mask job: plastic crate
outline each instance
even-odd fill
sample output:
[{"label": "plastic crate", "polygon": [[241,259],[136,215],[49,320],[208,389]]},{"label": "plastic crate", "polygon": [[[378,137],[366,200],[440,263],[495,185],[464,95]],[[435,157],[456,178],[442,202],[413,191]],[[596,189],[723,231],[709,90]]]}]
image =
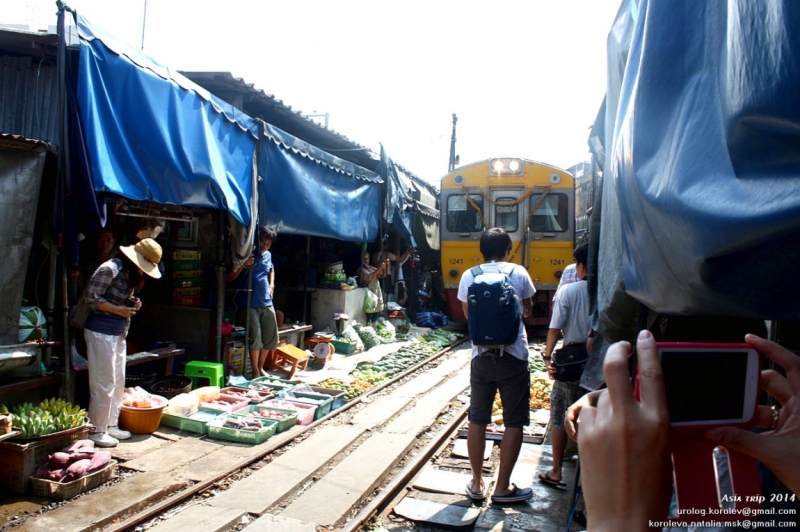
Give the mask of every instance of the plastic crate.
[{"label": "plastic crate", "polygon": [[201,402],[199,406],[200,410],[221,413],[233,413],[246,407],[249,405],[249,400],[233,396],[221,394],[218,400],[228,404],[210,404],[212,403]]},{"label": "plastic crate", "polygon": [[356,344],[354,343],[343,342],[336,340],[330,340],[330,344],[334,346],[335,353],[344,354],[351,354],[356,348]]},{"label": "plastic crate", "polygon": [[239,393],[243,391],[251,391],[257,393],[259,396],[259,398],[248,398],[250,405],[255,405],[273,397],[274,397],[275,393],[273,391],[272,393],[253,389],[248,389],[237,387],[229,387],[221,389],[220,393],[223,394],[231,395],[239,397],[229,392]]},{"label": "plastic crate", "polygon": [[239,387],[259,389],[252,386],[254,384],[266,385],[274,391],[275,396],[285,392],[290,391],[295,387],[296,383],[288,384],[282,382],[278,379],[267,377],[259,377],[238,386]]},{"label": "plastic crate", "polygon": [[[173,285],[175,289],[182,289],[202,287],[204,281],[200,278],[195,277],[191,278],[182,278],[173,280]],[[177,293],[173,295],[178,295]]]},{"label": "plastic crate", "polygon": [[[314,392],[305,392],[293,391],[292,393],[296,399],[286,399],[290,401],[295,401],[306,404],[310,404],[316,407],[316,410],[314,420],[319,419],[330,413],[334,399],[332,396],[326,394],[322,394]],[[315,401],[319,401],[319,403],[304,403],[303,399],[309,399]]]},{"label": "plastic crate", "polygon": [[181,416],[170,414],[166,411],[162,414],[161,421],[162,425],[199,434],[208,434],[207,423],[217,418],[219,413],[204,410],[196,412],[188,416]]},{"label": "plastic crate", "polygon": [[[298,423],[298,414],[297,410],[291,410],[262,405],[258,405],[251,405],[244,409],[243,409],[232,415],[241,416],[247,416],[254,412],[268,410],[278,412],[285,415],[284,419],[276,420],[278,425],[276,433],[284,432]],[[258,419],[263,419],[265,418],[258,417]]]},{"label": "plastic crate", "polygon": [[202,262],[199,260],[177,260],[173,262],[173,271],[187,271],[202,270]]},{"label": "plastic crate", "polygon": [[199,306],[201,302],[202,295],[196,295],[192,296],[173,296],[173,306]]},{"label": "plastic crate", "polygon": [[49,480],[31,477],[30,481],[33,494],[60,500],[70,499],[89,490],[93,489],[110,480],[115,476],[117,469],[117,461],[111,459],[108,464],[103,468],[80,478],[66,483],[56,482]]},{"label": "plastic crate", "polygon": [[[263,428],[257,431],[245,430],[223,427],[223,425],[229,416],[221,416],[207,424],[208,430],[208,436],[212,438],[240,443],[259,444],[263,442],[276,433],[278,422],[274,420],[262,419]],[[230,416],[234,418],[243,416]]]},{"label": "plastic crate", "polygon": [[331,406],[331,411],[335,410],[342,407],[345,403],[344,396],[345,398],[346,393],[344,390],[332,389],[314,386],[310,386],[311,390],[316,393],[322,394],[329,395],[333,398],[333,402]]},{"label": "plastic crate", "polygon": [[190,270],[186,271],[177,271],[173,272],[173,279],[199,278],[202,278],[203,274],[202,270]]},{"label": "plastic crate", "polygon": [[0,441],[0,489],[14,492],[23,493],[27,491],[30,485],[30,479],[40,464],[47,460],[49,455],[59,451],[71,443],[88,437],[90,424],[45,436],[29,443],[17,443],[9,441]]},{"label": "plastic crate", "polygon": [[297,425],[310,425],[315,419],[314,415],[316,411],[316,406],[305,403],[300,403],[288,400],[280,400],[272,399],[264,402],[261,406],[269,407],[273,407],[281,409],[294,409],[297,413]]},{"label": "plastic crate", "polygon": [[201,260],[201,251],[181,250],[174,250],[173,253],[173,259],[177,261],[188,260]]}]

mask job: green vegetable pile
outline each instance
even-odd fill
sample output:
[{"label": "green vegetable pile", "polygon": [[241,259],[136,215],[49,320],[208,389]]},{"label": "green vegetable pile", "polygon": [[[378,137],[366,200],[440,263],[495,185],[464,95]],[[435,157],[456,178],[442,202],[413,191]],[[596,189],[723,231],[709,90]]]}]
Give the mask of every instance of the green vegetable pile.
[{"label": "green vegetable pile", "polygon": [[546,372],[547,368],[544,362],[541,358],[537,357],[529,357],[529,369],[531,372],[536,371],[541,371]]},{"label": "green vegetable pile", "polygon": [[395,336],[395,332],[387,327],[384,322],[378,322],[374,328],[376,333],[381,339],[382,343],[392,343],[396,341]]},{"label": "green vegetable pile", "polygon": [[381,339],[373,328],[369,326],[362,325],[354,321],[353,326],[356,332],[359,336],[364,344],[364,349],[368,350],[382,343]]}]

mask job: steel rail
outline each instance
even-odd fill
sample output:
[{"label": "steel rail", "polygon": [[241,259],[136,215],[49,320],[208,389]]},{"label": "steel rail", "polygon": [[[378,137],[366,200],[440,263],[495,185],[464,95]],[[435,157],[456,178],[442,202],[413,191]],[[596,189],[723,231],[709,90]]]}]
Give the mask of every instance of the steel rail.
[{"label": "steel rail", "polygon": [[422,451],[413,458],[394,479],[381,490],[380,497],[376,497],[369,503],[351,520],[346,523],[340,530],[344,532],[360,532],[370,519],[385,509],[387,504],[399,494],[430,459],[437,452],[450,440],[467,415],[469,408],[468,404],[462,407],[448,424],[425,447]]},{"label": "steel rail", "polygon": [[230,469],[215,476],[176,492],[133,515],[105,529],[105,532],[122,532],[131,530],[140,524],[159,515],[169,509],[180,504],[191,497],[208,489],[234,472],[244,468],[291,442],[300,436],[330,419],[348,410],[363,401],[367,397],[388,387],[433,361],[450,352],[468,340],[466,336],[429,357],[359,396],[359,397],[306,426],[302,430],[285,434],[263,449],[264,450],[233,465]]}]

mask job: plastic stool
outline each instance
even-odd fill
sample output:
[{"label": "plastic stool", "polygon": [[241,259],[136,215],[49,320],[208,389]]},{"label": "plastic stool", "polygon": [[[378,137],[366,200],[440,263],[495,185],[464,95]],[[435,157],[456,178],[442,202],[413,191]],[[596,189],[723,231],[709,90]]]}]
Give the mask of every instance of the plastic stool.
[{"label": "plastic stool", "polygon": [[190,361],[185,366],[184,371],[184,375],[191,378],[192,382],[192,389],[198,389],[198,379],[205,379],[209,381],[209,386],[215,386],[224,387],[224,368],[223,364],[203,361]]}]

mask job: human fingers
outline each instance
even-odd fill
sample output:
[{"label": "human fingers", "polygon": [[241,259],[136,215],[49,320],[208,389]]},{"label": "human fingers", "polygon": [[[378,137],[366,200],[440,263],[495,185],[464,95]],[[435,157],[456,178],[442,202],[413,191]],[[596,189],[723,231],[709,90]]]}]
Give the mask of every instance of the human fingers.
[{"label": "human fingers", "polygon": [[621,407],[631,401],[633,401],[633,391],[628,368],[628,359],[631,349],[631,344],[625,341],[621,341],[614,344],[608,349],[604,363],[604,374],[609,396],[610,396],[612,407]]},{"label": "human fingers", "polygon": [[759,385],[761,389],[765,390],[768,394],[778,400],[781,404],[785,404],[792,396],[792,391],[788,379],[776,371],[772,370],[765,370],[761,372]]},{"label": "human fingers", "polygon": [[797,373],[796,379],[800,380],[800,358],[787,349],[769,340],[764,339],[754,334],[746,334],[745,341],[759,351],[763,353],[787,371],[787,376],[791,373]]},{"label": "human fingers", "polygon": [[775,454],[774,441],[772,437],[757,434],[748,430],[738,428],[729,426],[722,426],[707,430],[702,434],[706,439],[715,442],[728,449],[738,451],[748,455],[763,463],[769,467]]},{"label": "human fingers", "polygon": [[637,340],[637,348],[639,379],[639,391],[642,404],[652,407],[661,413],[668,415],[666,394],[662,368],[655,340],[650,332],[646,330],[641,330]]},{"label": "human fingers", "polygon": [[763,428],[773,428],[774,418],[773,418],[775,410],[769,406],[759,405],[756,409],[753,420],[756,427]]},{"label": "human fingers", "polygon": [[568,408],[565,418],[565,429],[570,438],[577,441],[578,419],[581,411],[584,407],[595,406],[597,398],[601,392],[599,389],[588,393],[584,395],[580,398]]}]

